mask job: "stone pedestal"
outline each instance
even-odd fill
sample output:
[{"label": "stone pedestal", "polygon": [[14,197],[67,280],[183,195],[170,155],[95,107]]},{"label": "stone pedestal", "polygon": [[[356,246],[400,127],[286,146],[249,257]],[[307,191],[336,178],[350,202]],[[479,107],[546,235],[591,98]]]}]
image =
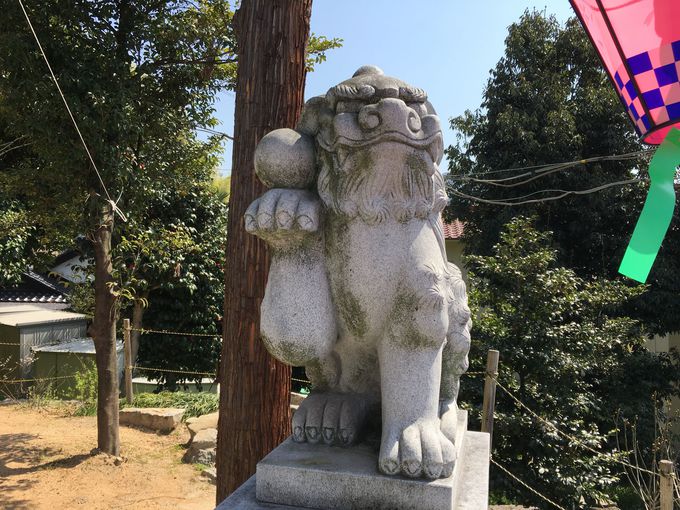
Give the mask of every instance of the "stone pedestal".
[{"label": "stone pedestal", "polygon": [[321,445],[295,444],[290,437],[259,463],[256,474],[219,506],[217,510],[296,509],[330,509],[451,510],[486,510],[488,505],[489,436],[485,433],[467,431],[467,414],[459,411],[459,424],[457,438],[458,459],[453,475],[448,478],[431,481],[379,474],[377,467],[377,453],[371,446],[363,444],[348,448],[338,448]]}]

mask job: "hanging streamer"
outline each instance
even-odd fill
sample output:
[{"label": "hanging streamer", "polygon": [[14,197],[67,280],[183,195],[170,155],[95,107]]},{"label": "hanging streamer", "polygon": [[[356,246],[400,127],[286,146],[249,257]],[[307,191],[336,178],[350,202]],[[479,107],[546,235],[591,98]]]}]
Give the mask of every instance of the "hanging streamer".
[{"label": "hanging streamer", "polygon": [[639,282],[645,282],[658,253],[671,221],[675,206],[676,199],[674,185],[676,170],[680,162],[680,130],[674,128],[668,134],[656,152],[650,163],[649,172],[651,183],[647,198],[622,261],[619,268],[620,273]]}]

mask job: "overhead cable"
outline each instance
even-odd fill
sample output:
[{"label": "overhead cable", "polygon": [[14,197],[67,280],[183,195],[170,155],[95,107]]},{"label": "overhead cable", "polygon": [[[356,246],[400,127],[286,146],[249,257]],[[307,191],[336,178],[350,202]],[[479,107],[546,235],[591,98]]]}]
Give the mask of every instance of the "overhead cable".
[{"label": "overhead cable", "polygon": [[[532,203],[537,203],[558,200],[571,195],[584,195],[594,193],[611,187],[620,186],[641,182],[640,178],[634,178],[626,180],[613,182],[601,185],[596,187],[583,190],[572,190],[550,189],[537,191],[523,196],[510,198],[502,200],[487,199],[480,197],[467,194],[454,189],[447,190],[457,196],[470,200],[493,205],[514,206]],[[561,193],[558,195],[536,199],[522,200],[523,199],[541,193],[548,193],[546,192]]]},{"label": "overhead cable", "polygon": [[112,198],[101,176],[96,164],[80,130],[77,122],[65,97],[45,53],[27,12],[23,4],[22,0],[17,0],[27,21],[29,27],[34,37],[43,58],[64,104],[71,120],[90,161],[97,176],[113,212],[117,214],[123,222],[127,222],[127,217]]},{"label": "overhead cable", "polygon": [[[450,175],[449,178],[453,180],[466,182],[468,181],[500,186],[510,187],[523,184],[542,176],[562,170],[573,168],[577,166],[600,161],[611,161],[634,160],[644,156],[653,154],[654,150],[643,150],[617,155],[599,156],[566,162],[531,166],[519,167],[460,175]],[[499,179],[477,179],[476,176],[488,175],[498,173],[518,172],[522,171],[523,173],[516,175]],[[510,184],[501,184],[506,182],[516,180],[525,177],[529,177],[526,181]]]}]

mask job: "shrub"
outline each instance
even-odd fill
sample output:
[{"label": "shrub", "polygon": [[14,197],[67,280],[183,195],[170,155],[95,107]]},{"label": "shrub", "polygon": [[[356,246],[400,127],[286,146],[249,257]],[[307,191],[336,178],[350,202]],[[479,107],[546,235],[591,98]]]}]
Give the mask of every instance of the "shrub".
[{"label": "shrub", "polygon": [[128,404],[124,401],[121,401],[121,407],[138,407],[142,408],[161,407],[167,407],[184,408],[185,412],[183,416],[183,421],[188,418],[216,412],[219,406],[219,395],[211,393],[201,393],[171,392],[165,391],[157,394],[151,393],[142,393],[134,396],[132,404]]}]

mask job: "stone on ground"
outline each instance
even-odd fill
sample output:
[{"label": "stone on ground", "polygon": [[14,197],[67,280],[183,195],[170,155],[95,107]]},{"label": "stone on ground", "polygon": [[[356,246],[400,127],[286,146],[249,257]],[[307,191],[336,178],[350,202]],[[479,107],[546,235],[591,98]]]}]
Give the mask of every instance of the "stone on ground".
[{"label": "stone on ground", "polygon": [[183,458],[183,462],[188,463],[211,465],[215,464],[217,433],[217,429],[204,429],[197,432]]},{"label": "stone on ground", "polygon": [[119,424],[140,427],[164,433],[168,433],[175,429],[180,423],[185,410],[177,408],[127,408],[119,410]]},{"label": "stone on ground", "polygon": [[191,435],[192,440],[198,432],[207,429],[217,429],[219,413],[215,412],[213,413],[207,414],[197,417],[191,418],[186,421],[187,427]]},{"label": "stone on ground", "polygon": [[208,481],[214,485],[216,485],[216,468],[212,467],[208,468],[207,468],[202,471],[201,476],[208,479]]}]

